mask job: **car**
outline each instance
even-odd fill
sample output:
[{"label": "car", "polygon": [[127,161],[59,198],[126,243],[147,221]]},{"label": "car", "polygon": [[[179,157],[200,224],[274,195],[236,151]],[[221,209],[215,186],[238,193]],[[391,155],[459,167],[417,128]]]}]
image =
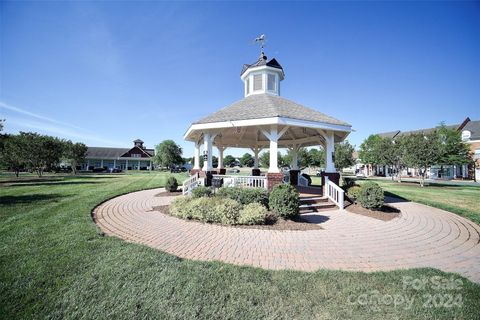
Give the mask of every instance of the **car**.
[{"label": "car", "polygon": [[228,170],[228,173],[238,173],[241,171],[239,169],[236,168]]}]

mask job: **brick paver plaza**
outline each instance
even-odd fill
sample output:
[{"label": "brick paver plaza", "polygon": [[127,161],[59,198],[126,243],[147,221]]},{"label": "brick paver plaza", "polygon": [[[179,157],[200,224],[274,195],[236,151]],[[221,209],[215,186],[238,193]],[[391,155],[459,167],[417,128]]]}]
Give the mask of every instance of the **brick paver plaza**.
[{"label": "brick paver plaza", "polygon": [[401,202],[392,204],[401,210],[401,216],[386,222],[356,214],[334,210],[315,214],[311,219],[317,219],[323,230],[291,231],[248,229],[206,224],[192,221],[186,221],[152,210],[152,207],[168,204],[173,197],[156,197],[164,189],[153,189],[120,196],[103,203],[94,210],[94,220],[106,234],[117,236],[128,241],[139,243],[185,258],[208,261],[217,260],[240,265],[247,265],[269,269],[289,269],[311,271],[321,268],[357,271],[372,271],[422,267],[432,267],[445,271],[458,273],[480,284],[480,227],[466,219],[446,211],[411,202]]}]

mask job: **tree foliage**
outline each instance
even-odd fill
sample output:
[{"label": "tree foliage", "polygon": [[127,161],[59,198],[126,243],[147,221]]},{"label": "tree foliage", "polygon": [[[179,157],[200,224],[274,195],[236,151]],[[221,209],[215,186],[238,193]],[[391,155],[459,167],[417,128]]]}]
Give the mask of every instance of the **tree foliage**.
[{"label": "tree foliage", "polygon": [[86,145],[82,143],[74,143],[69,140],[65,142],[65,147],[63,156],[65,160],[69,162],[72,169],[73,174],[76,174],[77,170],[77,166],[84,162],[87,150],[88,149]]},{"label": "tree foliage", "polygon": [[224,160],[224,164],[225,166],[229,166],[237,160],[231,155],[226,155],[228,156],[225,156]]},{"label": "tree foliage", "polygon": [[[270,161],[270,155],[269,151],[266,151],[259,155],[259,161],[260,167],[267,168],[269,167]],[[278,166],[281,167],[288,164],[284,161],[284,157],[282,156],[280,152],[278,152],[277,155]]]},{"label": "tree foliage", "polygon": [[353,153],[355,150],[354,146],[349,143],[348,141],[343,141],[345,142],[335,144],[334,157],[334,164],[337,170],[341,170],[341,169],[349,167],[355,164],[355,160],[353,156]]},{"label": "tree foliage", "polygon": [[254,161],[255,161],[253,156],[249,153],[245,153],[240,159],[240,162],[242,166],[251,167],[255,166],[254,165]]},{"label": "tree foliage", "polygon": [[156,146],[156,149],[154,159],[154,163],[159,165],[163,167],[170,167],[176,165],[180,165],[183,163],[182,152],[182,148],[178,145],[172,140],[165,140]]}]

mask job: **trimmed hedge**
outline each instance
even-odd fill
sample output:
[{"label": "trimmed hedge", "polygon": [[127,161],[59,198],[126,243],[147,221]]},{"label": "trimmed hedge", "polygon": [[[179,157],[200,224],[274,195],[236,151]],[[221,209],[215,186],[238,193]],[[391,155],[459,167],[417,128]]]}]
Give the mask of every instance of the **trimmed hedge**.
[{"label": "trimmed hedge", "polygon": [[220,197],[208,197],[204,196],[196,198],[182,196],[173,200],[170,206],[170,213],[175,216],[185,219],[192,219],[212,223],[237,224],[242,208],[241,204],[234,200]]},{"label": "trimmed hedge", "polygon": [[361,206],[368,209],[378,209],[382,207],[384,203],[384,193],[381,187],[377,183],[371,182],[365,182],[361,187],[357,199]]},{"label": "trimmed hedge", "polygon": [[349,198],[355,201],[358,199],[358,196],[361,190],[361,186],[357,185],[353,185],[347,189],[347,194]]},{"label": "trimmed hedge", "polygon": [[259,203],[249,203],[240,211],[240,215],[238,219],[238,224],[249,225],[255,225],[264,224],[267,216],[268,212],[265,206],[264,206]]},{"label": "trimmed hedge", "polygon": [[268,209],[268,193],[265,189],[261,188],[251,188],[229,187],[223,187],[217,190],[216,195],[222,197],[229,198],[237,201],[243,205],[247,205],[253,203],[258,203],[262,205]]},{"label": "trimmed hedge", "polygon": [[170,192],[174,192],[177,191],[178,185],[177,179],[175,177],[171,176],[167,179],[165,186],[165,189]]},{"label": "trimmed hedge", "polygon": [[195,198],[206,197],[210,197],[212,194],[213,193],[212,188],[203,186],[198,186],[192,190],[192,197]]},{"label": "trimmed hedge", "polygon": [[270,194],[269,199],[269,207],[278,214],[282,217],[287,218],[291,218],[297,216],[299,213],[299,194],[295,187],[294,187],[289,184],[281,184],[274,187]]}]

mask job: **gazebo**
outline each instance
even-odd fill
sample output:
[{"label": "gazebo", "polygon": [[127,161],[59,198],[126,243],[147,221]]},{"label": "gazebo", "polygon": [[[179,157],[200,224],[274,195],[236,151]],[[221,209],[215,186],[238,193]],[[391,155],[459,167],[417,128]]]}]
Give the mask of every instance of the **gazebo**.
[{"label": "gazebo", "polygon": [[[280,96],[281,81],[285,78],[284,70],[276,59],[268,60],[262,49],[260,57],[254,64],[244,64],[240,76],[244,86],[244,98],[191,124],[185,134],[184,139],[195,143],[194,164],[191,174],[198,176],[207,176],[213,174],[225,175],[225,169],[223,163],[223,154],[226,148],[247,148],[252,150],[255,160],[251,178],[256,177],[261,182],[255,182],[255,186],[261,185],[269,189],[283,181],[284,175],[279,169],[277,153],[279,148],[287,148],[291,150],[293,160],[291,166],[289,182],[295,185],[300,183],[297,156],[300,147],[321,146],[326,150],[326,167],[323,176],[328,176],[330,181],[338,185],[339,175],[336,171],[333,160],[334,144],[343,141],[351,131],[351,125],[313,109],[284,98]],[[262,176],[259,169],[259,154],[263,149],[268,149],[270,158],[268,171]],[[212,168],[212,156],[213,146],[218,150],[218,168]],[[203,149],[204,165],[200,169],[200,160],[202,145]]]}]

